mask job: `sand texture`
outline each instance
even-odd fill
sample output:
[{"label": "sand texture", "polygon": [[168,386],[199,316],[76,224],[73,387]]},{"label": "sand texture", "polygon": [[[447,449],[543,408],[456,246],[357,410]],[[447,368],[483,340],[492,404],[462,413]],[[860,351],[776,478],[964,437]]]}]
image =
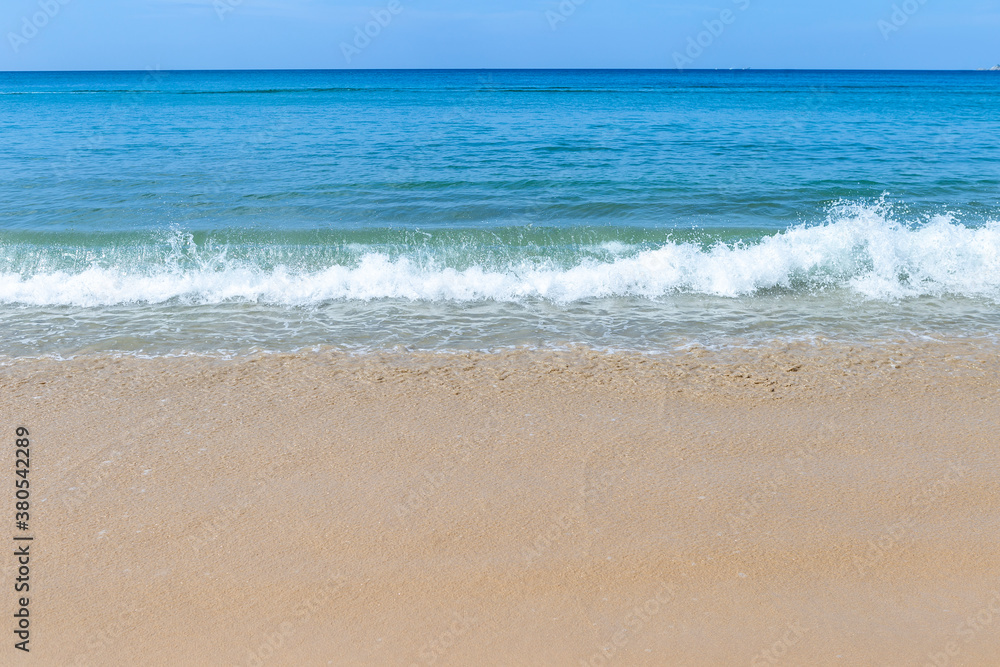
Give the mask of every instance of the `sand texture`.
[{"label": "sand texture", "polygon": [[[1000,665],[1000,376],[996,346],[952,341],[871,346],[815,345],[648,356],[575,350],[425,355],[406,352],[354,356],[328,351],[222,359],[89,356],[70,360],[16,360],[0,365],[0,419],[7,441],[2,462],[3,488],[13,489],[15,426],[28,427],[32,441],[32,630],[30,659],[13,650],[14,558],[0,561],[5,618],[2,664],[65,665],[840,665]],[[13,526],[13,493],[4,492],[0,508]]]}]

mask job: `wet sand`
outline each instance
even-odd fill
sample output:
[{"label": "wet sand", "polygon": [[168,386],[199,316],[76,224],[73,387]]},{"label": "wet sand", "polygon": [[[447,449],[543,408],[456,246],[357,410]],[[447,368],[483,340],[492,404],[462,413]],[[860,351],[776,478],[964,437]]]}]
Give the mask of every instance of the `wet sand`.
[{"label": "wet sand", "polygon": [[[819,345],[721,352],[697,349],[660,357],[573,351],[430,355],[402,352],[356,357],[328,351],[222,359],[89,356],[71,360],[17,360],[0,366],[0,421],[8,433],[2,474],[14,478],[14,427],[28,427],[32,442],[31,664],[44,665],[990,665],[1000,653],[1000,367],[996,346],[952,341],[869,346]],[[1,564],[4,609],[13,614],[15,562],[9,554]],[[2,663],[26,662],[14,649],[9,619]],[[13,493],[4,493],[0,509],[13,519]]]}]

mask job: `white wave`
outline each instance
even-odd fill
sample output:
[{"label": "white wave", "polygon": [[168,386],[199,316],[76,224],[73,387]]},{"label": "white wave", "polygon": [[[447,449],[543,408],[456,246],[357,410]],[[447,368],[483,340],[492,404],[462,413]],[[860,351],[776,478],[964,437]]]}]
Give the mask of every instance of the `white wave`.
[{"label": "white wave", "polygon": [[566,269],[541,261],[519,261],[499,270],[474,267],[461,270],[403,256],[395,258],[371,251],[351,266],[336,265],[309,272],[281,267],[266,270],[232,260],[210,267],[182,269],[176,262],[150,266],[94,266],[81,271],[0,272],[0,303],[46,306],[69,305],[88,307],[136,303],[161,303],[173,300],[202,304],[242,301],[289,305],[310,305],[332,300],[368,300],[389,298],[432,301],[516,301],[538,299],[564,303],[590,298],[624,296],[652,298],[682,292],[737,298],[776,288],[799,290],[842,288],[871,299],[893,299],[929,295],[957,295],[1000,300],[1000,223],[993,222],[973,228],[963,225],[952,216],[940,216],[914,227],[890,220],[884,206],[843,205],[823,225],[794,227],[752,244],[718,245],[708,249],[689,243],[671,243],[640,252],[609,246],[608,250],[621,254],[611,261],[583,260]]}]

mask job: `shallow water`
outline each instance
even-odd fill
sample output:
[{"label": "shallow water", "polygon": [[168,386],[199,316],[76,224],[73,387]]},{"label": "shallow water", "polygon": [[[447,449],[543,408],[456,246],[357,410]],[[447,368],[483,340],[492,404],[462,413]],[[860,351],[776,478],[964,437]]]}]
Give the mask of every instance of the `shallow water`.
[{"label": "shallow water", "polygon": [[866,340],[898,336],[992,336],[1000,324],[1000,78],[989,72],[368,72],[3,73],[0,81],[0,355],[67,354],[97,350],[157,353],[332,346],[356,350],[403,346],[429,350],[579,344],[655,351],[694,342],[738,345],[778,337]]}]

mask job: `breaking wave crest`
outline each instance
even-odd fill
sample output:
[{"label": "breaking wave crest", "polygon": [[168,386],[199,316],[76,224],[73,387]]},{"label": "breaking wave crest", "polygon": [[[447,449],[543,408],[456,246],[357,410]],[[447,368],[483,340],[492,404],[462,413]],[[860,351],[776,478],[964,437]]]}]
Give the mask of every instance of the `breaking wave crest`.
[{"label": "breaking wave crest", "polygon": [[595,298],[624,297],[655,299],[681,292],[726,297],[749,297],[767,291],[811,292],[843,289],[869,299],[897,299],[921,296],[949,295],[1000,300],[1000,223],[994,221],[969,227],[951,214],[916,223],[895,220],[884,204],[842,204],[833,208],[824,223],[795,227],[750,241],[705,243],[670,241],[647,244],[605,244],[601,256],[585,252],[555,260],[542,249],[520,248],[507,252],[505,261],[476,261],[477,247],[461,248],[465,261],[455,264],[456,253],[386,252],[374,246],[359,249],[350,260],[334,262],[273,262],[223,249],[186,246],[179,231],[167,251],[148,249],[127,261],[109,253],[86,264],[58,265],[60,251],[14,244],[0,245],[0,304],[89,307],[173,302],[211,304],[241,301],[291,306],[307,306],[335,300],[488,301],[508,302],[542,300],[560,304]]}]

